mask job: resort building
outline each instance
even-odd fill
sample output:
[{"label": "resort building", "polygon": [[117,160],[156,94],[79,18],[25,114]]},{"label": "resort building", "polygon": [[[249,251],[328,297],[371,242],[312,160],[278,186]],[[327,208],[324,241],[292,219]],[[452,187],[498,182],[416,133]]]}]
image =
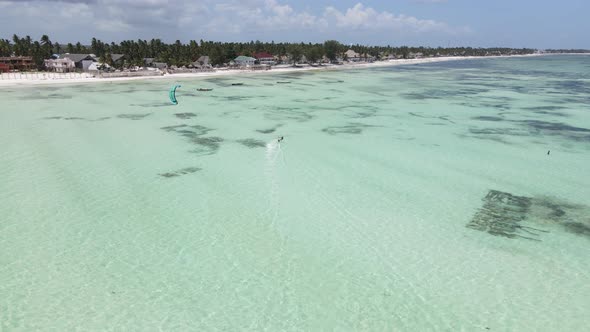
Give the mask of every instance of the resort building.
[{"label": "resort building", "polygon": [[234,59],[234,63],[239,66],[245,67],[248,66],[252,66],[256,63],[256,59],[252,57],[243,56],[241,55]]},{"label": "resort building", "polygon": [[61,54],[59,58],[62,59],[69,59],[74,62],[76,68],[84,71],[88,71],[89,66],[94,62],[96,62],[96,56],[92,54],[76,54],[64,53],[66,54]]},{"label": "resort building", "polygon": [[209,56],[201,56],[197,59],[196,63],[197,62],[202,66],[209,66],[210,62],[210,60]]},{"label": "resort building", "polygon": [[168,68],[168,64],[164,62],[153,62],[151,67],[156,68],[162,70],[164,70]]},{"label": "resort building", "polygon": [[58,72],[63,73],[68,72],[75,71],[76,66],[74,61],[68,58],[64,58],[62,59],[48,59],[44,60],[44,64],[47,70],[55,72]]},{"label": "resort building", "polygon": [[278,57],[279,63],[284,64],[289,63],[290,61],[290,57],[286,55],[283,55]]},{"label": "resort building", "polygon": [[10,57],[0,57],[0,64],[5,65],[4,68],[8,67],[8,71],[13,70],[24,71],[34,69],[35,65],[31,56],[12,56]]},{"label": "resort building", "polygon": [[265,52],[259,52],[261,53],[254,54],[254,58],[256,58],[260,64],[276,65],[276,61],[273,55],[269,53]]},{"label": "resort building", "polygon": [[[85,71],[89,71],[90,66],[94,63],[100,60],[96,55],[92,54],[74,54],[66,53],[58,56],[58,58],[54,60],[45,60],[46,66],[48,68],[55,68],[59,70],[64,66],[70,71],[76,69]],[[118,66],[123,66],[125,59],[125,54],[111,54],[111,64]],[[74,62],[74,68],[68,67],[70,62]]]},{"label": "resort building", "polygon": [[349,49],[344,53],[345,57],[348,61],[355,62],[363,61],[362,60],[362,58],[360,54],[351,49]]},{"label": "resort building", "polygon": [[92,73],[96,73],[100,71],[109,71],[111,67],[107,64],[105,63],[93,62],[88,66],[87,71]]},{"label": "resort building", "polygon": [[169,68],[167,64],[163,62],[159,62],[155,61],[155,58],[144,58],[143,60],[146,67],[152,68],[156,68],[162,70]]},{"label": "resort building", "polygon": [[347,61],[352,62],[372,62],[376,60],[376,57],[370,55],[366,53],[362,54],[358,53],[351,49],[350,49],[344,53],[344,56]]},{"label": "resort building", "polygon": [[125,59],[125,55],[123,54],[111,54],[112,65],[113,64],[117,66],[122,66],[124,63]]}]

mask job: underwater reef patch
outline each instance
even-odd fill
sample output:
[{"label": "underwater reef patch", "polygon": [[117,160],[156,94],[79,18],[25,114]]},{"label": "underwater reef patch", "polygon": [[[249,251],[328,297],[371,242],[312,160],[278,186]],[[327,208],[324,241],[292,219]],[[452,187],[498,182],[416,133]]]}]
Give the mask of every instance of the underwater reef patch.
[{"label": "underwater reef patch", "polygon": [[[525,219],[531,205],[531,199],[527,197],[517,196],[508,193],[492,190],[483,198],[484,204],[475,215],[466,227],[476,230],[488,233],[492,235],[510,238],[523,238],[531,240],[541,241],[530,236],[539,237],[538,230],[523,226],[521,223]],[[528,236],[523,236],[518,233],[522,232],[526,232]]]},{"label": "underwater reef patch", "polygon": [[218,151],[220,147],[220,143],[224,141],[224,139],[220,137],[202,137],[214,129],[199,125],[190,125],[183,124],[179,125],[176,125],[161,127],[162,130],[175,133],[186,139],[190,143],[197,146],[195,149],[191,150],[192,153],[203,154],[205,155],[212,154]]},{"label": "underwater reef patch", "polygon": [[569,232],[579,235],[590,237],[590,219],[588,219],[589,207],[565,202],[558,199],[547,197],[531,197],[519,196],[496,190],[490,190],[482,200],[483,204],[466,227],[475,230],[485,232],[491,235],[504,237],[512,239],[519,238],[536,241],[540,241],[541,234],[549,233],[549,230],[529,226],[533,224],[539,227],[545,228],[557,225]]},{"label": "underwater reef patch", "polygon": [[478,116],[476,117],[475,117],[470,118],[474,120],[485,121],[501,121],[505,120],[501,117],[491,116]]},{"label": "underwater reef patch", "polygon": [[72,117],[54,116],[48,116],[50,117],[45,117],[42,119],[49,120],[80,120],[92,122],[104,121],[105,120],[110,119],[110,117],[102,117],[94,119],[90,119],[79,117]]},{"label": "underwater reef patch", "polygon": [[550,122],[535,120],[523,120],[519,122],[526,125],[531,128],[538,130],[547,131],[562,131],[577,132],[581,132],[590,133],[590,129],[572,126],[563,123],[555,122]]},{"label": "underwater reef patch", "polygon": [[590,238],[590,225],[579,222],[567,222],[569,223],[564,223],[563,225],[568,232],[573,233],[578,235],[582,235],[586,236]]},{"label": "underwater reef patch", "polygon": [[184,175],[191,174],[201,170],[203,169],[196,167],[188,167],[176,171],[158,174],[162,177],[168,178],[177,177]]},{"label": "underwater reef patch", "polygon": [[65,100],[74,98],[70,95],[61,94],[55,93],[49,94],[45,96],[40,94],[33,94],[29,96],[26,97],[26,99],[31,100],[43,100],[58,99]]},{"label": "underwater reef patch", "polygon": [[458,88],[456,89],[431,89],[414,92],[401,93],[400,96],[405,99],[412,100],[418,100],[441,99],[448,99],[460,97],[472,97],[477,94],[484,93],[489,91],[489,89],[483,88]]},{"label": "underwater reef patch", "polygon": [[191,137],[190,142],[199,146],[190,152],[204,155],[208,155],[216,153],[219,149],[222,141],[223,143],[224,139],[220,137]]},{"label": "underwater reef patch", "polygon": [[275,132],[277,128],[270,128],[268,129],[258,129],[255,131],[265,134],[267,134]]},{"label": "underwater reef patch", "polygon": [[282,124],[278,124],[274,126],[275,127],[264,129],[258,129],[255,131],[261,133],[265,134],[269,134],[274,132],[279,128],[283,125]]},{"label": "underwater reef patch", "polygon": [[266,143],[263,141],[251,138],[246,138],[248,139],[243,139],[237,140],[237,142],[249,148],[257,148],[262,147],[262,148],[266,147]]},{"label": "underwater reef patch", "polygon": [[448,116],[428,116],[413,112],[408,112],[409,115],[416,117],[432,119],[437,119],[449,122],[453,124],[455,124],[455,122],[449,119]]},{"label": "underwater reef patch", "polygon": [[590,143],[590,129],[568,125],[564,123],[535,120],[504,120],[517,125],[520,127],[498,128],[470,128],[469,132],[481,139],[489,139],[488,135],[505,136],[521,136],[536,137],[551,136],[560,138],[564,140],[579,142]]},{"label": "underwater reef patch", "polygon": [[310,120],[314,117],[308,113],[303,111],[299,111],[298,108],[284,107],[274,107],[265,112],[264,117],[270,120],[277,121],[289,121],[291,120],[299,122],[305,122]]},{"label": "underwater reef patch", "polygon": [[331,135],[348,134],[360,134],[362,133],[364,129],[374,127],[376,127],[372,125],[368,125],[360,123],[349,123],[348,125],[340,126],[333,126],[322,129],[322,131]]},{"label": "underwater reef patch", "polygon": [[152,114],[153,113],[146,113],[144,114],[120,114],[116,116],[119,118],[124,119],[135,120],[139,120],[143,119],[148,116]]},{"label": "underwater reef patch", "polygon": [[187,112],[185,113],[175,113],[175,115],[177,118],[184,119],[188,119],[198,116],[194,113]]},{"label": "underwater reef patch", "polygon": [[168,102],[169,103],[157,102],[150,102],[152,103],[135,104],[131,104],[128,106],[134,106],[147,108],[158,107],[170,107],[174,106],[174,105]]}]

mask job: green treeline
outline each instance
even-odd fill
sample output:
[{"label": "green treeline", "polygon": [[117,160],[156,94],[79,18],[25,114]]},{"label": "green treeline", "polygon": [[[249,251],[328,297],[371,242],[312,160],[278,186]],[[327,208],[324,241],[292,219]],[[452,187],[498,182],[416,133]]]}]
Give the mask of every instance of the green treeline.
[{"label": "green treeline", "polygon": [[416,47],[402,46],[398,47],[386,46],[343,45],[337,41],[332,40],[321,43],[282,43],[253,41],[247,42],[217,42],[200,40],[199,42],[192,40],[186,45],[178,40],[171,44],[164,43],[160,39],[142,40],[126,40],[119,43],[106,43],[93,37],[90,45],[83,45],[79,42],[75,44],[69,43],[65,45],[52,42],[47,35],[43,35],[39,41],[33,41],[30,36],[22,37],[14,35],[12,40],[0,39],[0,56],[32,56],[40,70],[43,65],[43,60],[49,58],[54,54],[67,53],[91,53],[103,59],[109,59],[111,54],[125,54],[125,60],[123,66],[144,66],[144,58],[153,58],[159,62],[164,62],[170,65],[181,66],[188,65],[204,55],[210,57],[210,63],[214,65],[221,65],[229,62],[239,55],[251,56],[259,52],[267,52],[277,56],[287,56],[291,61],[296,62],[304,56],[311,63],[319,62],[324,56],[333,61],[344,56],[344,52],[351,49],[365,57],[372,57],[378,59],[393,55],[399,58],[410,58],[414,54],[421,53],[423,57],[436,56],[474,56],[497,55],[530,54],[537,50],[531,49],[453,47],[446,48]]},{"label": "green treeline", "polygon": [[546,53],[561,53],[559,54],[568,53],[590,53],[590,50],[582,49],[548,49],[543,51]]}]

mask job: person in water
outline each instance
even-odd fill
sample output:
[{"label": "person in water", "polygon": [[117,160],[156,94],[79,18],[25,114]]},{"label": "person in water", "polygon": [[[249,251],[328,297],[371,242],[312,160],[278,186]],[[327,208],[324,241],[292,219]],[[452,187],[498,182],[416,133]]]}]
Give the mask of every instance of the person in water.
[{"label": "person in water", "polygon": [[285,137],[281,136],[278,138],[278,142],[280,143],[284,138]]}]

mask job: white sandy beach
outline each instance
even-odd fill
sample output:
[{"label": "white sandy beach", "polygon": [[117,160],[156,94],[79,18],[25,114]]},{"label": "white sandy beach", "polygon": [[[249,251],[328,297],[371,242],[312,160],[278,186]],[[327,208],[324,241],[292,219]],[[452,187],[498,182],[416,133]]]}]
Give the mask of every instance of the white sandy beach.
[{"label": "white sandy beach", "polygon": [[[42,85],[84,83],[117,82],[137,80],[145,80],[189,78],[223,76],[233,76],[259,74],[282,73],[317,70],[336,70],[393,66],[463,60],[471,59],[496,58],[497,56],[458,56],[454,57],[445,57],[410,59],[401,59],[368,63],[355,63],[339,65],[326,65],[318,66],[300,65],[296,67],[290,66],[277,66],[270,70],[262,71],[254,71],[234,69],[219,69],[213,72],[188,73],[168,74],[160,76],[148,76],[105,78],[97,78],[88,73],[76,73],[64,74],[59,78],[53,78],[51,73],[45,73],[41,72],[17,77],[18,73],[0,74],[0,88],[10,86],[19,86]],[[521,57],[540,56],[543,54],[533,54],[529,55],[517,55],[509,57]]]}]

